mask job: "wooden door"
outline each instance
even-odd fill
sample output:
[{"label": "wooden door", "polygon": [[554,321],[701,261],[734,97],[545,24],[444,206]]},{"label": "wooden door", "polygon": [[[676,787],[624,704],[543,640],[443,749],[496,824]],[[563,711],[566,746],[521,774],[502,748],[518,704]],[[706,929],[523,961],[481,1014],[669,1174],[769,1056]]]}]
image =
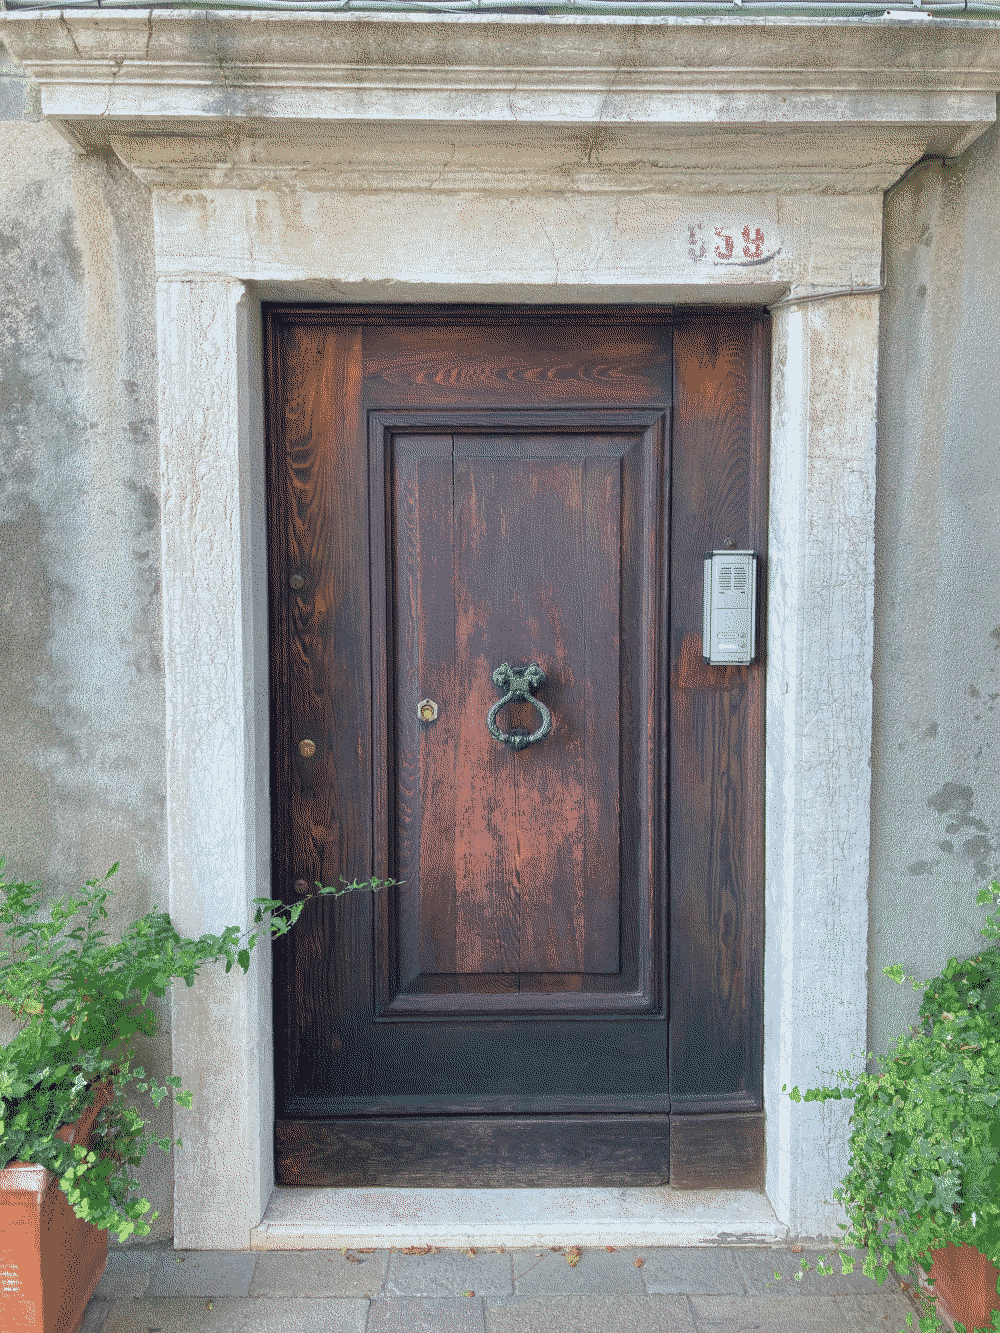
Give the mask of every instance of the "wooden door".
[{"label": "wooden door", "polygon": [[[403,881],[385,894],[314,900],[275,955],[277,1170],[283,1184],[758,1184],[761,1167],[761,668],[708,668],[701,659],[701,555],[725,543],[762,550],[765,530],[764,321],[755,315],[673,318],[669,312],[398,310],[355,308],[267,311],[274,896],[295,901],[298,885],[379,874]],[[552,718],[549,733],[525,748],[504,741],[537,730],[541,713],[525,698],[487,720],[516,668],[540,667],[535,693]]]}]

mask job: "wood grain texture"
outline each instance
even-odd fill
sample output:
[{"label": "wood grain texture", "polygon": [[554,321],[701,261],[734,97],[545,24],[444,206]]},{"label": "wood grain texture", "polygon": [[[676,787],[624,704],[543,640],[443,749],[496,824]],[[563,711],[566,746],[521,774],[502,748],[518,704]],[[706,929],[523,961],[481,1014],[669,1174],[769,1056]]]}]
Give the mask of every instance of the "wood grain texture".
[{"label": "wood grain texture", "polygon": [[692,321],[674,330],[675,386],[671,576],[671,873],[671,1097],[676,1107],[751,1093],[759,1106],[761,1069],[763,894],[763,661],[747,667],[711,667],[701,658],[701,569],[705,552],[730,547],[763,551],[766,543],[764,392],[762,321],[737,316]]},{"label": "wood grain texture", "polygon": [[[403,888],[394,937],[400,960],[397,983],[379,992],[385,1016],[500,1012],[612,1011],[590,997],[619,995],[618,1012],[655,1007],[662,946],[649,904],[656,890],[635,856],[643,819],[662,819],[662,801],[653,794],[654,755],[621,735],[643,729],[636,702],[663,692],[643,602],[657,598],[663,560],[658,481],[665,451],[662,412],[581,411],[456,413],[438,408],[433,414],[380,412],[371,416],[371,445],[391,459],[386,525],[395,590],[391,608],[373,621],[397,626],[383,653],[394,665],[396,774],[395,833]],[[501,660],[541,662],[549,677],[541,692],[557,719],[549,738],[527,751],[512,753],[489,735],[484,719],[498,696],[490,675]],[[421,697],[438,701],[436,721],[423,725],[416,715]],[[538,715],[525,703],[523,725],[534,730]],[[601,434],[581,430],[576,422],[607,425]],[[454,435],[439,434],[439,423],[452,422]],[[389,947],[393,923],[379,936]],[[622,624],[632,642],[622,651]],[[619,801],[623,777],[630,800]],[[627,750],[628,765],[613,761]]]},{"label": "wood grain texture", "polygon": [[670,1120],[670,1186],[677,1189],[736,1189],[763,1190],[765,1170],[765,1119],[763,1113],[736,1115],[671,1115]]},{"label": "wood grain texture", "polygon": [[[371,716],[369,644],[370,596],[364,573],[367,566],[366,471],[356,443],[362,341],[357,331],[290,327],[269,329],[269,354],[281,362],[280,399],[272,392],[269,404],[270,605],[273,641],[282,643],[282,654],[272,654],[272,732],[275,895],[295,902],[294,881],[333,883],[370,874],[372,812],[369,737]],[[350,939],[371,915],[369,898],[354,894],[339,901],[323,900],[307,905],[301,926],[278,953],[276,985],[289,999],[282,1007],[280,1044],[288,1051],[299,1091],[321,1086],[339,1047],[342,1018],[355,1004],[357,969],[350,966]],[[315,741],[316,755],[304,759],[297,748],[304,737]],[[301,589],[290,588],[292,573],[304,579]]]},{"label": "wood grain texture", "polygon": [[[454,890],[455,865],[454,840],[436,837],[437,829],[454,829],[459,791],[454,777],[459,715],[453,701],[463,697],[465,682],[458,679],[454,648],[455,614],[453,585],[454,499],[451,435],[429,435],[393,440],[395,547],[396,703],[396,828],[400,877],[406,883],[399,920],[400,987],[411,987],[423,974],[457,974],[457,900]],[[415,704],[427,696],[438,702],[440,713],[432,725],[419,721]],[[424,810],[434,811],[435,819],[425,819]]]},{"label": "wood grain texture", "polygon": [[370,400],[384,407],[408,406],[417,402],[439,405],[509,408],[547,406],[626,406],[669,401],[663,390],[669,382],[669,362],[659,330],[636,327],[592,328],[581,341],[579,324],[537,320],[526,338],[524,314],[508,315],[500,312],[487,328],[461,323],[440,327],[392,325],[366,330],[366,382]]},{"label": "wood grain texture", "polygon": [[667,1116],[590,1116],[547,1116],[541,1125],[537,1118],[467,1116],[449,1121],[444,1134],[440,1117],[369,1120],[284,1121],[279,1124],[276,1137],[276,1171],[285,1184],[316,1185],[457,1188],[540,1188],[566,1185],[616,1187],[667,1184],[670,1155],[670,1122]]},{"label": "wood grain texture", "polygon": [[[604,756],[618,751],[620,544],[619,454],[636,442],[574,436],[530,437],[455,437],[453,461],[454,567],[442,596],[451,603],[454,630],[449,665],[465,670],[451,695],[458,707],[450,767],[458,802],[452,821],[431,802],[422,802],[427,843],[454,847],[450,891],[457,900],[455,965],[452,972],[571,973],[618,971],[618,903],[617,776],[603,759],[595,764],[594,748]],[[536,660],[548,676],[539,693],[555,716],[551,734],[534,748],[514,753],[489,736],[484,719],[498,696],[491,671],[503,661],[522,665]],[[527,703],[501,711],[500,727],[534,729],[538,718]],[[432,764],[444,738],[438,728],[422,728],[422,752]],[[588,532],[584,515],[610,514],[610,521]]]}]

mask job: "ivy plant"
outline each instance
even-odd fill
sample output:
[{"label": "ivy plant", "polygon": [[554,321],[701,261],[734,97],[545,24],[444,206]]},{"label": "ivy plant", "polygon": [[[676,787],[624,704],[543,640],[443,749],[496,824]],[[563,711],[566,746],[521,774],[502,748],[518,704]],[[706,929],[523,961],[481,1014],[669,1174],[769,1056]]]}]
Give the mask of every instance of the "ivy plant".
[{"label": "ivy plant", "polygon": [[[953,956],[937,977],[922,982],[906,977],[900,964],[883,969],[898,984],[910,979],[915,990],[924,989],[918,1019],[888,1055],[876,1057],[882,1071],[855,1075],[837,1071],[844,1084],[788,1093],[793,1102],[854,1098],[849,1169],[833,1196],[844,1205],[851,1224],[840,1223],[843,1244],[866,1252],[862,1271],[881,1286],[889,1269],[909,1277],[917,1264],[929,1274],[934,1249],[967,1242],[1000,1268],[1000,948],[1000,913],[988,917],[980,935],[994,943],[961,963]],[[919,1316],[919,1333],[940,1333],[945,1327],[931,1298],[916,1293],[927,1313]],[[1000,880],[975,895],[979,907],[1000,901]],[[841,1272],[853,1272],[854,1259],[840,1250]],[[817,1263],[817,1273],[830,1274],[835,1271],[824,1255]],[[991,1329],[1000,1329],[1000,1312],[993,1313]],[[804,1259],[796,1279],[811,1267]],[[960,1323],[957,1333],[970,1333]]]},{"label": "ivy plant", "polygon": [[[138,1196],[139,1185],[131,1171],[154,1145],[167,1153],[182,1140],[150,1134],[128,1092],[147,1094],[157,1107],[169,1092],[177,1104],[189,1109],[193,1098],[178,1076],[168,1076],[162,1086],[135,1062],[135,1035],[152,1036],[158,1028],[154,999],[163,998],[173,979],[191,986],[202,967],[224,961],[226,974],[238,966],[245,974],[262,930],[275,937],[286,934],[299,919],[307,900],[288,905],[274,899],[253,899],[255,929],[243,933],[235,926],[194,939],[180,935],[166,913],[150,912],[126,928],[116,942],[108,942],[104,929],[117,862],[102,879],[89,880],[79,894],[60,897],[43,916],[38,884],[7,883],[0,858],[0,1002],[22,1025],[0,1055],[0,1168],[14,1161],[30,1161],[52,1170],[77,1216],[125,1240],[130,1234],[148,1235],[150,1202]],[[114,1098],[96,1119],[90,1147],[65,1144],[56,1131],[77,1119],[94,1101],[94,1086],[110,1082]],[[317,884],[315,897],[391,887],[396,880],[342,881],[337,887]]]}]

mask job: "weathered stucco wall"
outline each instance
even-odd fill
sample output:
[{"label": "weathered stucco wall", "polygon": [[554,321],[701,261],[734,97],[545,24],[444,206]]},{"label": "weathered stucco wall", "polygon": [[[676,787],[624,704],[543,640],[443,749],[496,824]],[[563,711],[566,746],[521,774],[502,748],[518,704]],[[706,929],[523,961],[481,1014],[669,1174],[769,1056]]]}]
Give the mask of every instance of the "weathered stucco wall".
[{"label": "weathered stucco wall", "polygon": [[886,207],[886,291],[883,298],[877,497],[871,904],[869,963],[869,1050],[884,1053],[915,1016],[920,996],[882,975],[884,965],[899,962],[922,981],[936,974],[949,957],[970,954],[983,942],[977,934],[987,913],[974,905],[973,891],[1000,873],[1000,708],[1000,380],[997,360],[1000,332],[1000,135],[994,128],[951,167],[938,161],[921,164],[890,192]]},{"label": "weathered stucco wall", "polygon": [[[152,226],[146,191],[113,157],[80,157],[37,113],[37,93],[8,62],[0,70],[0,848],[9,876],[38,881],[61,893],[121,862],[111,931],[168,900],[164,831],[164,719],[160,593],[159,479],[155,418],[155,348]],[[171,1234],[172,1175],[169,1157],[155,1150],[140,1171],[146,1196],[161,1213],[150,1239]],[[139,1053],[160,1076],[170,1072],[169,1018],[154,1043]],[[170,1131],[169,1102],[149,1118],[160,1134]]]}]

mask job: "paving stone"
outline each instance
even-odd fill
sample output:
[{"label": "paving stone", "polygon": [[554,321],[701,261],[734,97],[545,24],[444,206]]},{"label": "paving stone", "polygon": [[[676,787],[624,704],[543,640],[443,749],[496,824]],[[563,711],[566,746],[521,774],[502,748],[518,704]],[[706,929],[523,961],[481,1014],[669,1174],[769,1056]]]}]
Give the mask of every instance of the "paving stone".
[{"label": "paving stone", "polygon": [[371,1254],[361,1254],[349,1249],[347,1258],[341,1249],[330,1250],[272,1251],[260,1253],[249,1291],[250,1296],[290,1297],[361,1296],[376,1299],[383,1288],[389,1251],[377,1251]]},{"label": "paving stone", "polygon": [[645,1260],[640,1274],[649,1294],[743,1294],[745,1290],[743,1270],[738,1265],[733,1251],[724,1247],[707,1247],[658,1248],[639,1251]]},{"label": "paving stone", "polygon": [[169,1251],[162,1247],[136,1247],[128,1249],[109,1250],[106,1268],[94,1292],[95,1298],[112,1299],[127,1296],[139,1296],[146,1290],[152,1270]]},{"label": "paving stone", "polygon": [[[854,1272],[843,1275],[839,1256],[834,1248],[818,1249],[805,1249],[798,1255],[788,1249],[750,1248],[736,1247],[731,1251],[745,1279],[747,1292],[790,1297],[813,1295],[827,1297],[851,1292],[876,1293],[881,1290],[898,1291],[898,1284],[890,1274],[882,1288],[862,1273],[862,1253],[848,1251],[856,1260]],[[816,1263],[822,1256],[835,1268],[832,1275],[821,1275],[816,1272]],[[812,1266],[798,1281],[794,1277],[804,1259]],[[775,1270],[783,1274],[780,1281],[774,1279]]]},{"label": "paving stone", "polygon": [[[688,1298],[694,1317],[697,1333],[862,1333],[834,1296],[804,1295],[793,1302],[770,1296],[752,1295],[692,1295]],[[869,1333],[875,1328],[885,1329],[889,1326],[879,1323],[869,1323],[863,1333]]]},{"label": "paving stone", "polygon": [[123,1299],[113,1305],[101,1333],[365,1333],[369,1301],[348,1299],[276,1300],[261,1298],[211,1300],[187,1297],[183,1298]]},{"label": "paving stone", "polygon": [[518,1296],[486,1300],[485,1311],[486,1333],[696,1333],[687,1298],[675,1295],[651,1296],[617,1295],[570,1295]]},{"label": "paving stone", "polygon": [[135,1237],[125,1242],[119,1242],[114,1235],[109,1234],[108,1247],[109,1263],[113,1256],[128,1255],[148,1261],[151,1266],[159,1255],[174,1252],[173,1240],[169,1238],[164,1240],[148,1241],[141,1237]]},{"label": "paving stone", "polygon": [[372,1305],[366,1333],[484,1333],[483,1304],[480,1298],[447,1297],[433,1298],[385,1296]]},{"label": "paving stone", "polygon": [[913,1328],[918,1325],[917,1312],[924,1313],[918,1306],[900,1291],[888,1289],[888,1281],[885,1290],[877,1295],[865,1294],[847,1294],[838,1296],[835,1301],[843,1313],[843,1328],[850,1333],[872,1333],[877,1330],[881,1333],[911,1333],[905,1322],[908,1315],[913,1317]]},{"label": "paving stone", "polygon": [[511,1254],[482,1249],[471,1255],[464,1250],[443,1249],[426,1255],[409,1255],[395,1250],[390,1256],[385,1285],[386,1295],[417,1296],[461,1296],[468,1289],[480,1296],[507,1294],[513,1292]]},{"label": "paving stone", "polygon": [[566,1250],[555,1252],[540,1247],[533,1249],[516,1251],[514,1257],[514,1291],[527,1295],[568,1295],[589,1293],[615,1295],[646,1295],[642,1271],[634,1266],[637,1255],[645,1258],[647,1251],[640,1249],[625,1249],[609,1252],[604,1248],[582,1248],[578,1262],[574,1267],[568,1263]]},{"label": "paving stone", "polygon": [[87,1306],[78,1333],[101,1333],[111,1307],[110,1301],[92,1297]]},{"label": "paving stone", "polygon": [[[418,1256],[380,1250],[347,1262],[342,1251],[184,1252],[153,1246],[110,1251],[105,1281],[118,1297],[94,1296],[79,1333],[361,1333],[899,1333],[915,1307],[890,1275],[881,1289],[859,1270],[843,1276],[834,1250],[813,1245],[794,1255],[788,1247],[638,1247],[609,1252],[603,1247],[583,1247],[578,1265],[569,1266],[565,1247],[557,1253],[542,1247],[498,1253],[487,1248],[470,1257],[463,1249]],[[836,1273],[828,1278],[814,1273],[818,1256],[832,1257]],[[798,1284],[793,1277],[804,1257],[813,1267]],[[636,1254],[644,1258],[642,1269],[633,1267]]]},{"label": "paving stone", "polygon": [[169,1251],[159,1256],[144,1293],[147,1297],[162,1296],[238,1297],[247,1296],[259,1255],[248,1251]]}]

